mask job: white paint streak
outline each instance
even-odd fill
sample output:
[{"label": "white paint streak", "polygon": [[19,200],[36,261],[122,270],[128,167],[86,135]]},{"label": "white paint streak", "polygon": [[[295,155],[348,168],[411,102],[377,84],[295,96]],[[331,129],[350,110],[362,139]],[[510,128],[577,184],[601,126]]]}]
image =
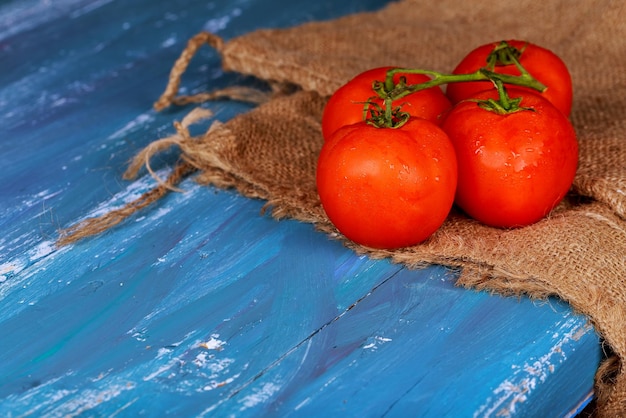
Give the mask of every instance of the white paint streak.
[{"label": "white paint streak", "polygon": [[237,374],[233,376],[221,381],[214,381],[216,380],[211,381],[206,385],[204,386],[202,390],[205,391],[210,391],[224,386],[233,383],[240,375],[241,374]]},{"label": "white paint streak", "polygon": [[312,398],[308,397],[301,402],[297,405],[295,406],[294,411],[297,411],[303,407],[310,403],[311,399]]},{"label": "white paint streak", "polygon": [[234,8],[228,15],[220,17],[210,19],[204,24],[203,29],[211,33],[216,33],[225,29],[229,25],[233,18],[239,17],[242,13],[242,10],[239,8]]},{"label": "white paint streak", "polygon": [[390,338],[382,337],[380,336],[376,336],[372,338],[371,337],[367,340],[370,341],[362,347],[363,349],[376,350],[377,350],[379,346],[392,341],[392,339]]},{"label": "white paint streak", "polygon": [[101,404],[110,401],[114,399],[124,392],[135,388],[134,382],[126,382],[128,383],[108,385],[104,388],[100,389],[93,389],[83,390],[69,401],[63,404],[62,407],[55,409],[53,416],[58,417],[74,417],[79,416],[87,411],[91,410]]},{"label": "white paint streak", "polygon": [[45,257],[53,253],[56,249],[54,242],[50,241],[43,241],[36,246],[32,249],[28,251],[28,255],[31,261],[35,261]]},{"label": "white paint streak", "polygon": [[[46,270],[47,266],[59,255],[67,251],[67,246],[57,250],[52,241],[44,241],[36,244],[31,248],[25,251],[23,255],[16,258],[0,264],[0,281],[3,285],[0,289],[0,301],[8,296],[12,291],[20,289],[25,289],[32,278],[38,273]],[[37,295],[33,295],[27,296],[28,300],[24,299],[19,302],[25,305],[33,305],[36,301]],[[13,306],[10,310],[12,316],[20,311]]]},{"label": "white paint streak", "polygon": [[21,260],[14,260],[0,264],[0,283],[3,283],[11,277],[21,272],[27,265]]},{"label": "white paint streak", "polygon": [[161,43],[161,47],[163,48],[167,48],[172,46],[176,44],[177,40],[175,36],[171,36]]},{"label": "white paint streak", "polygon": [[588,332],[592,326],[588,324],[580,326],[576,318],[569,318],[560,328],[570,330],[561,336],[556,332],[552,335],[552,339],[556,340],[548,352],[536,359],[530,359],[520,366],[513,365],[513,376],[502,381],[493,392],[494,396],[487,399],[485,403],[479,407],[473,417],[489,417],[493,416],[504,417],[510,417],[515,414],[518,404],[526,401],[529,395],[555,371],[557,365],[567,360],[567,356],[563,348],[567,344],[580,339],[582,333]]},{"label": "white paint streak", "polygon": [[127,135],[143,125],[154,121],[154,115],[151,113],[144,113],[139,115],[129,122],[123,127],[109,136],[109,139],[116,139],[125,137]]},{"label": "white paint streak", "polygon": [[204,348],[208,350],[222,350],[224,345],[227,344],[223,341],[218,339],[219,335],[220,334],[212,334],[208,341],[200,343],[199,346]]},{"label": "white paint streak", "polygon": [[253,393],[244,397],[243,399],[239,401],[242,405],[240,411],[246,410],[266,401],[271,398],[274,394],[280,390],[280,386],[270,382],[268,382],[259,388],[255,389]]},{"label": "white paint streak", "polygon": [[310,349],[312,345],[313,340],[314,339],[310,338],[307,343],[306,348],[299,365],[298,369],[300,369],[304,364],[309,354]]},{"label": "white paint streak", "polygon": [[143,378],[144,381],[148,381],[152,380],[158,376],[161,375],[175,367],[185,363],[179,358],[175,357],[165,364],[161,366],[154,371]]},{"label": "white paint streak", "polygon": [[75,9],[70,15],[71,18],[77,18],[81,16],[91,12],[111,2],[113,0],[94,0],[89,2],[82,7]]},{"label": "white paint streak", "polygon": [[17,400],[25,405],[32,405],[32,408],[24,413],[23,416],[34,416],[41,415],[39,412],[47,408],[61,400],[76,393],[77,390],[62,389],[58,390],[51,389],[55,384],[71,374],[71,373],[66,374],[66,375],[51,379],[36,387],[29,390],[18,398],[17,395],[10,395],[7,399],[7,401],[13,401]]},{"label": "white paint streak", "polygon": [[[100,204],[78,221],[103,215],[113,210],[121,207],[139,198],[145,192],[151,189],[155,186],[155,180],[149,175],[146,175],[131,183],[124,189],[115,194],[109,199]],[[158,219],[171,212],[171,208],[160,208],[149,213],[149,219],[154,220]],[[169,173],[170,169],[162,169],[155,172],[159,178],[166,178]]]},{"label": "white paint streak", "polygon": [[48,200],[58,195],[59,195],[65,191],[65,189],[55,190],[57,191],[51,191],[46,189],[35,194],[29,197],[25,198],[21,201],[22,206],[26,208],[30,208],[36,206],[42,205]]},{"label": "white paint streak", "polygon": [[76,10],[92,11],[96,8],[112,1],[112,0],[89,1],[81,0],[20,0],[22,1],[4,2],[8,4],[0,5],[0,34],[0,41],[16,34],[39,26]]}]

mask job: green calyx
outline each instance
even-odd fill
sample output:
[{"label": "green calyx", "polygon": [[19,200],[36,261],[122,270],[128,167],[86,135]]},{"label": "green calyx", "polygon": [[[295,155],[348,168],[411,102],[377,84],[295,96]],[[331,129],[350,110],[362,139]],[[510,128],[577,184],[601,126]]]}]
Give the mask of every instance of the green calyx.
[{"label": "green calyx", "polygon": [[498,45],[496,46],[492,52],[488,55],[487,60],[487,69],[494,70],[496,66],[517,65],[519,64],[519,60],[524,48],[521,50],[510,45],[507,42],[503,41]]},{"label": "green calyx", "polygon": [[[377,81],[373,81],[372,89],[377,95],[365,103],[364,112],[364,118],[368,124],[377,127],[394,128],[398,128],[404,125],[410,117],[409,113],[401,111],[401,106],[393,106],[394,101],[406,96],[405,91],[412,87],[406,84],[406,77],[401,76],[398,83],[393,84],[393,75],[390,83]],[[383,102],[383,107],[371,100],[379,97]]]},{"label": "green calyx", "polygon": [[521,97],[513,98],[510,97],[503,84],[500,80],[493,80],[494,84],[498,93],[498,99],[475,100],[482,109],[496,113],[500,115],[504,115],[526,110],[533,111],[534,109],[520,106],[522,99]]},{"label": "green calyx", "polygon": [[[399,128],[408,121],[409,115],[401,110],[401,106],[394,107],[394,102],[418,91],[450,83],[481,81],[492,81],[499,93],[499,98],[481,101],[477,101],[483,109],[501,114],[505,114],[528,109],[519,106],[522,98],[510,98],[506,92],[504,84],[527,87],[543,93],[547,87],[532,76],[519,62],[519,56],[523,52],[503,41],[492,51],[487,60],[487,65],[473,73],[467,74],[448,74],[428,70],[405,68],[395,68],[388,71],[384,81],[376,81],[371,85],[376,97],[384,102],[383,107],[370,100],[364,105],[364,118],[370,125],[383,128]],[[430,80],[422,83],[412,85],[406,83],[406,77],[400,77],[398,83],[394,82],[395,74],[423,74],[429,76]],[[520,76],[496,73],[494,68],[499,65],[511,65],[515,65],[520,72]]]}]

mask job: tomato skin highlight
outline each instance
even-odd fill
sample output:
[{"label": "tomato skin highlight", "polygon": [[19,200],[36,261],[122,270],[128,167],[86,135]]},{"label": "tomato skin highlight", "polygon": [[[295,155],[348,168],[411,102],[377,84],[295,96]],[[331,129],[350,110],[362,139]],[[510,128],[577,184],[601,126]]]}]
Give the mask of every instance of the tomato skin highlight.
[{"label": "tomato skin highlight", "polygon": [[401,128],[377,128],[362,122],[342,127],[325,142],[319,156],[317,170],[317,188],[322,205],[332,223],[349,239],[359,244],[373,248],[392,249],[414,245],[424,241],[441,226],[453,205],[457,176],[457,166],[453,146],[445,133],[433,123],[419,118],[412,118]]},{"label": "tomato skin highlight", "polygon": [[[571,111],[573,96],[573,91],[571,75],[565,63],[552,51],[532,43],[518,40],[508,40],[508,44],[522,51],[519,62],[532,76],[545,85],[547,89],[541,94],[560,110],[564,115],[569,116]],[[500,42],[494,42],[477,47],[471,51],[461,60],[453,71],[453,74],[467,74],[472,73],[487,65],[487,57]],[[490,81],[479,81],[477,82],[468,82],[452,83],[446,86],[446,94],[453,104],[465,99],[472,98],[479,92],[494,87]],[[495,67],[494,71],[501,74],[520,75],[520,72],[514,64],[508,65],[499,65]],[[515,88],[525,89],[532,92],[539,93],[530,88],[515,86]]]},{"label": "tomato skin highlight", "polygon": [[[359,74],[335,91],[328,101],[324,109],[322,119],[322,127],[323,137],[327,140],[331,134],[341,127],[362,121],[365,102],[376,95],[372,88],[373,81],[384,82],[388,70],[396,67],[387,66],[372,69]],[[407,112],[412,116],[424,118],[437,124],[439,115],[453,106],[440,87],[433,87],[409,95],[393,102],[394,107],[402,105],[402,111]],[[407,84],[418,84],[431,80],[428,76],[421,74],[405,74]],[[372,101],[383,107],[383,101],[377,97]],[[396,74],[394,78],[395,83],[399,81],[401,74]]]},{"label": "tomato skin highlight", "polygon": [[[517,89],[508,89],[510,97],[523,97],[520,106],[533,108],[505,115],[500,115],[480,108],[476,102],[467,100],[459,103],[449,112],[442,126],[452,141],[457,155],[459,175],[455,203],[470,216],[487,225],[508,228],[530,225],[545,217],[563,198],[571,187],[578,166],[578,144],[574,129],[568,119],[547,100],[536,94]],[[498,92],[490,90],[476,94],[478,99],[498,98]]]}]

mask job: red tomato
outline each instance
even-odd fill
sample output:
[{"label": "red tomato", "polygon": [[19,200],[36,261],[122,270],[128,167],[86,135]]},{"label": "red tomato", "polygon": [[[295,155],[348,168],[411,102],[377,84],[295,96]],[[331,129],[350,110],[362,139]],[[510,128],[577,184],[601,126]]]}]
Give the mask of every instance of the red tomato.
[{"label": "red tomato", "polygon": [[321,202],[330,220],[348,239],[368,247],[390,249],[415,245],[425,240],[441,226],[453,205],[457,176],[457,165],[453,147],[447,135],[435,124],[420,118],[412,118],[401,128],[377,128],[361,122],[341,128],[326,141],[319,156],[317,171],[317,187]]},{"label": "red tomato", "polygon": [[[462,101],[449,112],[442,125],[455,147],[458,163],[459,177],[456,196],[456,204],[469,215],[485,224],[498,227],[517,227],[532,224],[545,216],[562,200],[572,184],[578,163],[578,145],[574,129],[568,119],[548,101],[536,94],[509,88],[510,97],[523,97],[520,106],[533,108],[503,115],[482,109],[475,101]],[[489,90],[475,95],[478,99],[498,98],[497,92]]]},{"label": "red tomato", "polygon": [[[337,90],[329,99],[324,109],[322,120],[322,127],[323,135],[326,140],[338,129],[343,126],[352,124],[362,121],[365,102],[376,95],[372,89],[373,81],[385,81],[387,71],[394,67],[382,67],[366,71],[358,75]],[[409,95],[393,102],[394,107],[402,105],[402,111],[406,112],[413,116],[420,117],[436,123],[440,114],[451,107],[451,103],[439,87],[433,87]],[[407,84],[418,84],[431,80],[428,76],[420,74],[405,74]],[[373,101],[382,107],[383,101],[377,98]],[[402,75],[396,74],[393,81],[398,82]]]},{"label": "red tomato", "polygon": [[[506,42],[521,51],[518,61],[532,76],[545,85],[548,89],[540,93],[568,117],[571,110],[573,93],[571,76],[564,62],[555,54],[549,50],[528,42],[516,40],[511,40]],[[463,58],[454,70],[453,74],[469,74],[487,66],[487,57],[500,42],[493,42],[476,48]],[[446,93],[453,103],[472,97],[479,92],[494,87],[490,81],[451,83],[447,85]],[[498,65],[493,69],[497,73],[516,75],[520,75],[520,72],[514,64]],[[516,86],[516,88],[527,89],[524,87]],[[534,91],[528,87],[528,91]]]}]

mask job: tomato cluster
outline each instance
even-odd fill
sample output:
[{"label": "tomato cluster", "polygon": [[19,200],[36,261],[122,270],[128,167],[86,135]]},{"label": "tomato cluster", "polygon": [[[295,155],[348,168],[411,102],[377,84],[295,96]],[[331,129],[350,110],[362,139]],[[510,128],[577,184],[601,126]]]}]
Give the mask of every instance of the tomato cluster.
[{"label": "tomato cluster", "polygon": [[568,69],[557,55],[532,43],[513,40],[483,45],[468,53],[450,75],[421,70],[415,71],[390,67],[377,68],[360,74],[340,88],[328,101],[323,113],[322,128],[325,142],[318,159],[317,188],[322,205],[332,223],[350,240],[372,248],[391,249],[422,243],[442,225],[454,205],[471,217],[489,226],[505,228],[523,227],[546,217],[570,190],[578,164],[578,145],[575,132],[569,120],[572,98],[572,84]]}]

